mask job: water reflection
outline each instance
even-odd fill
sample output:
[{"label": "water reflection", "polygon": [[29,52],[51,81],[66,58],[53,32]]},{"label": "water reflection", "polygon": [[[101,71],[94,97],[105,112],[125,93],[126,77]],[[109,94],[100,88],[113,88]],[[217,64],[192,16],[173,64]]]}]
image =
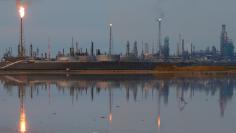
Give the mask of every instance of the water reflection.
[{"label": "water reflection", "polygon": [[160,119],[161,113],[161,106],[160,101],[161,103],[160,94],[161,91],[159,91],[158,94],[158,115],[156,121],[158,130],[159,128],[160,130],[161,122],[161,117]]},{"label": "water reflection", "polygon": [[109,116],[108,117],[109,123],[112,123],[112,105],[113,107],[112,100],[113,100],[112,93],[112,89],[109,89]]},{"label": "water reflection", "polygon": [[19,91],[20,106],[20,110],[19,125],[19,132],[22,133],[26,133],[27,131],[27,127],[26,114],[24,102],[25,88],[23,88],[19,83],[18,93]]},{"label": "water reflection", "polygon": [[[177,92],[176,93],[178,104],[179,109],[183,110],[187,103],[184,97],[193,97],[195,91],[204,92],[208,95],[215,95],[218,90],[219,92],[219,103],[222,117],[224,115],[224,111],[226,107],[228,101],[232,99],[235,86],[236,86],[236,81],[233,77],[213,78],[172,78],[162,79],[152,76],[137,76],[115,77],[117,76],[105,77],[73,76],[72,77],[60,76],[26,76],[1,76],[0,79],[4,86],[7,91],[11,90],[12,86],[18,86],[19,90],[19,97],[21,102],[21,108],[24,108],[23,104],[26,88],[31,88],[26,90],[28,90],[31,98],[32,98],[39,93],[40,89],[48,91],[48,97],[50,98],[51,95],[50,90],[50,86],[55,85],[58,90],[63,92],[68,91],[71,97],[78,99],[79,94],[88,93],[89,90],[90,92],[92,102],[94,99],[94,93],[98,94],[102,90],[109,90],[109,112],[112,114],[111,103],[112,105],[112,89],[125,89],[125,93],[127,101],[131,100],[130,99],[130,93],[132,93],[134,101],[137,101],[137,96],[140,90],[141,95],[145,95],[146,99],[150,91],[154,95],[155,89],[158,93],[158,109],[160,105],[161,97],[163,97],[163,103],[168,105],[169,88],[176,88]],[[112,115],[108,118],[112,120]]]},{"label": "water reflection", "polygon": [[[145,100],[152,96],[157,98],[156,106],[157,110],[155,117],[155,124],[160,133],[162,127],[161,118],[161,111],[162,105],[167,106],[169,102],[170,92],[175,93],[176,98],[177,107],[180,112],[184,111],[192,101],[189,99],[193,99],[196,93],[206,94],[208,96],[214,96],[218,94],[218,100],[220,116],[224,117],[226,110],[228,102],[232,100],[236,83],[236,78],[233,76],[211,77],[172,77],[172,76],[163,78],[157,76],[147,75],[143,75],[139,76],[135,75],[125,76],[74,76],[52,75],[42,76],[44,75],[20,75],[22,76],[14,75],[10,75],[6,76],[0,76],[0,79],[3,85],[5,90],[10,93],[17,86],[19,95],[20,105],[19,132],[23,133],[27,132],[28,128],[26,113],[26,108],[24,104],[24,97],[29,96],[32,100],[35,96],[37,97],[42,91],[47,92],[49,101],[51,104],[51,98],[55,92],[51,89],[55,89],[65,95],[69,94],[73,103],[78,100],[80,96],[86,95],[90,96],[91,102],[92,102],[98,98],[100,93],[105,91],[108,92],[107,101],[108,99],[108,113],[104,117],[108,122],[111,126],[115,120],[113,109],[113,101],[116,100],[117,90],[122,93],[125,97],[126,102],[132,101],[136,102],[140,102],[140,99]],[[209,99],[205,99],[206,102]]]}]

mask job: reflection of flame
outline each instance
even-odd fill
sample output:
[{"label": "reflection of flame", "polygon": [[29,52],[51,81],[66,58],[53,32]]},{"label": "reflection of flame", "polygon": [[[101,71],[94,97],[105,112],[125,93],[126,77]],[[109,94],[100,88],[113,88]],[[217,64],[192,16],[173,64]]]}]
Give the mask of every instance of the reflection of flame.
[{"label": "reflection of flame", "polygon": [[22,6],[20,6],[19,11],[20,16],[22,19],[25,15],[25,8]]},{"label": "reflection of flame", "polygon": [[159,115],[157,118],[157,127],[160,128],[161,120]]},{"label": "reflection of flame", "polygon": [[20,113],[20,133],[25,133],[26,131],[26,116],[24,110]]},{"label": "reflection of flame", "polygon": [[112,113],[109,113],[109,121],[111,124],[112,120]]}]

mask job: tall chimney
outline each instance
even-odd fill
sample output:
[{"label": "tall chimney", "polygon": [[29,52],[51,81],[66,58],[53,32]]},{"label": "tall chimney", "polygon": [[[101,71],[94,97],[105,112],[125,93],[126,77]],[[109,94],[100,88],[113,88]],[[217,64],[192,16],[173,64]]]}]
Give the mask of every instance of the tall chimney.
[{"label": "tall chimney", "polygon": [[184,55],[184,39],[182,39],[182,55]]},{"label": "tall chimney", "polygon": [[110,24],[109,27],[109,55],[113,54],[112,53],[112,24]]},{"label": "tall chimney", "polygon": [[20,40],[19,51],[18,55],[21,57],[25,56],[24,55],[24,50],[23,37],[23,18],[21,18],[20,21]]},{"label": "tall chimney", "polygon": [[161,41],[162,43],[161,36],[161,23],[162,19],[160,17],[158,20],[158,28],[159,26],[158,33],[158,38],[159,52],[160,57],[162,55],[161,46]]},{"label": "tall chimney", "polygon": [[94,56],[94,44],[92,40],[91,43],[91,53],[90,51],[91,56]]},{"label": "tall chimney", "polygon": [[30,47],[30,57],[33,57],[33,47],[31,42]]},{"label": "tall chimney", "polygon": [[130,53],[130,45],[129,41],[127,41],[126,50],[126,55],[129,55]]}]

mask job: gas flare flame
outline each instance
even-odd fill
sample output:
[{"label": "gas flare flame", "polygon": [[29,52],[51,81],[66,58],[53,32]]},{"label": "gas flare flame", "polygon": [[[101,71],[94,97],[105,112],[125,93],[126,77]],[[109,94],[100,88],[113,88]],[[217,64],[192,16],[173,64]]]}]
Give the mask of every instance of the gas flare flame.
[{"label": "gas flare flame", "polygon": [[21,18],[23,18],[25,15],[25,8],[22,6],[20,6],[19,9],[19,13]]}]

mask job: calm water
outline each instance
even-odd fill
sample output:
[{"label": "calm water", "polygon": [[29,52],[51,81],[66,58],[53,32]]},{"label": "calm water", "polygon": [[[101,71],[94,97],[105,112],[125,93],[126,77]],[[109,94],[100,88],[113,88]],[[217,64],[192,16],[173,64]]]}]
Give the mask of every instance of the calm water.
[{"label": "calm water", "polygon": [[68,76],[49,75],[47,76],[9,76],[0,76],[0,133],[15,133],[19,132],[38,133],[185,133],[232,133],[236,131],[235,120],[236,122],[236,101],[234,92],[236,87],[236,77],[229,76],[213,77],[192,77],[185,78],[176,77],[146,76]]}]

